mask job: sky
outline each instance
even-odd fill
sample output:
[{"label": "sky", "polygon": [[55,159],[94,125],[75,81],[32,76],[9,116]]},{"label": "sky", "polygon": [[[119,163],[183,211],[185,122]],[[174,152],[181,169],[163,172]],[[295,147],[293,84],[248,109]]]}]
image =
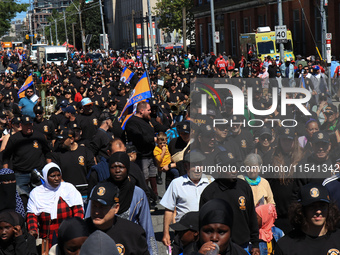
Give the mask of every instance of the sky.
[{"label": "sky", "polygon": [[[20,12],[22,13],[17,13],[16,17],[12,19],[14,20],[11,21],[18,20],[23,20],[26,16],[26,12]],[[16,2],[21,3],[29,3],[29,0],[16,0]]]}]

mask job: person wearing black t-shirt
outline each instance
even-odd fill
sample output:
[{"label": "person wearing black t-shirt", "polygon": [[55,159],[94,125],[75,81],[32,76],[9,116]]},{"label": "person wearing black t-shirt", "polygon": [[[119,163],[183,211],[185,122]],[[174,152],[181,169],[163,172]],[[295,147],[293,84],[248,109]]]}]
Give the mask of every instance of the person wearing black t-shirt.
[{"label": "person wearing black t-shirt", "polygon": [[90,169],[95,163],[93,153],[87,147],[83,146],[79,146],[77,142],[75,142],[75,135],[74,131],[66,128],[63,128],[58,135],[58,144],[59,148],[55,149],[55,152],[49,153],[47,156],[47,162],[54,162],[59,165],[63,172],[63,180],[72,183],[84,197],[88,196],[87,195],[88,182],[86,177]]},{"label": "person wearing black t-shirt", "polygon": [[97,117],[98,113],[93,110],[93,102],[91,102],[90,98],[84,98],[81,100],[82,108],[81,114],[77,115],[78,124],[82,130],[82,138],[84,139],[91,140],[93,135],[95,134],[98,127],[98,121]]},{"label": "person wearing black t-shirt", "polygon": [[329,198],[329,194],[326,188],[320,184],[311,183],[302,187],[299,193],[299,200],[291,205],[290,210],[291,214],[290,221],[294,228],[295,229],[280,239],[279,239],[274,249],[275,255],[298,255],[302,254],[317,255],[325,254],[334,255],[340,253],[340,230],[336,228],[339,217],[339,211],[335,204],[331,203]]},{"label": "person wearing black t-shirt", "polygon": [[39,132],[34,132],[33,127],[33,119],[25,114],[22,118],[21,131],[16,133],[9,138],[3,157],[3,167],[7,169],[11,159],[13,164],[13,169],[15,172],[17,185],[20,189],[19,188],[19,193],[28,195],[30,192],[31,175],[31,171],[35,169],[41,170],[46,163],[45,159],[45,155],[50,151],[47,140],[43,134]]},{"label": "person wearing black t-shirt", "polygon": [[52,147],[56,139],[55,128],[53,122],[44,118],[44,110],[42,106],[36,105],[34,108],[34,112],[36,116],[34,119],[33,126],[34,131],[40,132],[40,133],[44,134],[48,142],[50,143],[52,149]]}]

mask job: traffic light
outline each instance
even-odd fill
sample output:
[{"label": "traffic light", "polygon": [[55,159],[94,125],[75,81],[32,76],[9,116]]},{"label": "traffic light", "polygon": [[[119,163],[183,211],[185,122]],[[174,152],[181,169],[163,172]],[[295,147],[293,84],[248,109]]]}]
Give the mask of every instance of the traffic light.
[{"label": "traffic light", "polygon": [[29,41],[29,35],[27,33],[25,37],[27,41],[28,39]]}]

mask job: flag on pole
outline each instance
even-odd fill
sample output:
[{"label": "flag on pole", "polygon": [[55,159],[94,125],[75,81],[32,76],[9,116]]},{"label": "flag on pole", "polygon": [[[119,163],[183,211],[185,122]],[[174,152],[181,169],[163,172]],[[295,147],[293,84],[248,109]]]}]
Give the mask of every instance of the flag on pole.
[{"label": "flag on pole", "polygon": [[32,74],[30,74],[23,85],[22,86],[19,90],[17,94],[18,96],[18,98],[22,98],[25,97],[25,90],[31,86],[33,85],[33,79]]},{"label": "flag on pole", "polygon": [[300,88],[305,88],[306,89],[305,81],[302,73],[301,75],[301,79]]},{"label": "flag on pole", "polygon": [[133,76],[134,75],[134,71],[133,73],[129,68],[125,67],[122,72],[120,80],[126,84],[129,83],[129,82]]},{"label": "flag on pole", "polygon": [[124,117],[122,116],[126,116],[123,122],[122,123],[122,128],[124,131],[126,123],[131,116],[136,112],[136,106],[138,102],[143,101],[151,97],[152,96],[150,88],[149,82],[146,71],[141,77],[137,84],[135,88],[132,92],[130,96],[119,117],[119,121]]}]

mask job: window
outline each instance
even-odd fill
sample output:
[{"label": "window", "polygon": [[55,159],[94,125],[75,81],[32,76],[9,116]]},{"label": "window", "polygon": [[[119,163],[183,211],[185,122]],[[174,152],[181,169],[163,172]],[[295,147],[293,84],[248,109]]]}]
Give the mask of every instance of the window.
[{"label": "window", "polygon": [[274,54],[275,52],[274,47],[274,43],[273,41],[270,41],[266,42],[260,42],[257,44],[258,52],[259,54],[263,55],[270,54]]},{"label": "window", "polygon": [[292,33],[295,46],[296,51],[300,53],[301,53],[301,39],[300,22],[300,14],[299,10],[293,10],[293,29]]},{"label": "window", "polygon": [[258,27],[263,27],[264,25],[264,23],[263,16],[259,15],[258,18]]},{"label": "window", "polygon": [[244,33],[249,33],[249,22],[248,18],[244,18],[243,21],[243,28],[244,32],[243,30]]}]

